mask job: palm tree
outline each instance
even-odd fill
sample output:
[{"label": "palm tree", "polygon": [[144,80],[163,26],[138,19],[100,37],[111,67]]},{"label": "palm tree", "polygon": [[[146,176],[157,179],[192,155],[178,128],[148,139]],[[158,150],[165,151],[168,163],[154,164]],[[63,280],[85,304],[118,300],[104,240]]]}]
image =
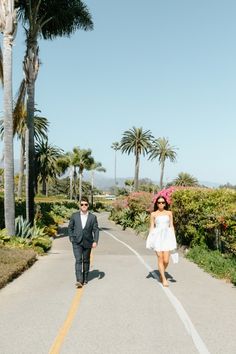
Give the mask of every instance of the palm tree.
[{"label": "palm tree", "polygon": [[79,170],[79,199],[81,198],[82,192],[82,175],[84,170],[90,170],[94,163],[94,159],[91,155],[92,152],[89,148],[88,150],[82,149],[78,148],[80,147],[75,147],[72,152],[68,152],[58,160],[58,165],[60,169],[62,174],[66,172],[69,168],[70,180],[70,199],[73,200],[73,194],[75,199],[76,199],[78,194],[77,191],[77,167]]},{"label": "palm tree", "polygon": [[37,143],[35,149],[36,154],[35,155],[36,161],[35,166],[36,164],[36,181],[42,182],[42,194],[48,195],[48,185],[49,181],[55,179],[59,172],[57,163],[58,159],[62,154],[62,150],[59,148],[48,143],[48,140],[42,140]]},{"label": "palm tree", "polygon": [[126,181],[125,179],[124,185],[129,187],[129,193],[131,193],[134,185],[134,180],[132,179],[127,179]]},{"label": "palm tree", "polygon": [[[19,105],[17,104],[14,110],[13,115],[13,136],[17,135],[17,138],[21,140],[20,159],[20,169],[19,173],[18,186],[17,197],[20,198],[22,197],[22,191],[24,174],[25,162],[25,142],[26,120],[27,113],[26,110],[26,106]],[[43,139],[47,139],[47,134],[49,123],[46,117],[41,117],[34,115],[34,136],[36,141],[39,141]],[[0,121],[0,136],[2,140],[4,133],[4,123],[2,119]]]},{"label": "palm tree", "polygon": [[145,155],[151,147],[151,139],[153,139],[153,135],[152,137],[150,130],[143,131],[142,127],[140,128],[133,127],[133,128],[128,130],[123,133],[123,136],[120,144],[120,148],[123,154],[124,152],[129,154],[128,155],[132,152],[134,153],[135,157],[135,167],[134,186],[134,190],[137,191],[138,189],[139,178],[140,156],[142,153],[145,157]]},{"label": "palm tree", "polygon": [[27,118],[26,141],[26,208],[27,220],[32,223],[34,219],[34,128],[33,121],[35,105],[35,84],[39,69],[39,50],[38,41],[39,37],[52,40],[57,37],[68,36],[68,37],[78,29],[89,30],[93,28],[91,16],[86,6],[79,0],[67,1],[69,0],[18,0],[19,12],[25,28],[26,38],[26,49],[23,66],[25,77],[24,81],[27,94]]},{"label": "palm tree", "polygon": [[91,155],[92,151],[89,149],[80,149],[79,147],[74,149],[76,149],[77,158],[76,156],[76,166],[78,167],[79,181],[79,202],[81,201],[82,193],[82,181],[83,171],[86,170],[91,170],[91,167],[94,166],[95,160],[94,162],[94,158]]},{"label": "palm tree", "polygon": [[115,157],[114,172],[114,177],[115,187],[117,184],[116,176],[117,162],[117,158],[116,154],[117,150],[121,149],[120,148],[120,146],[119,142],[113,142],[111,146],[111,147],[115,152]]},{"label": "palm tree", "polygon": [[173,180],[172,185],[181,186],[198,186],[198,180],[194,177],[187,173],[183,172],[182,172],[178,174],[177,178],[176,178]]},{"label": "palm tree", "polygon": [[91,206],[93,209],[93,198],[94,182],[94,173],[95,171],[100,172],[106,172],[106,170],[102,165],[100,162],[95,162],[94,160],[94,163],[90,166],[91,174]]},{"label": "palm tree", "polygon": [[12,83],[12,50],[14,39],[16,32],[16,11],[14,8],[14,0],[0,0],[0,30],[3,34],[3,54],[0,52],[0,76],[3,81],[4,87],[3,101],[4,123],[5,130],[4,139],[4,211],[5,225],[9,235],[11,236],[15,234],[15,210],[14,187],[14,165],[13,142],[13,106]]},{"label": "palm tree", "polygon": [[160,189],[164,188],[163,187],[163,180],[164,172],[165,162],[168,158],[171,162],[175,162],[176,160],[177,153],[175,152],[176,148],[177,147],[170,146],[167,138],[159,138],[154,140],[151,147],[149,151],[149,159],[152,160],[158,158],[160,166],[161,166],[160,183]]}]

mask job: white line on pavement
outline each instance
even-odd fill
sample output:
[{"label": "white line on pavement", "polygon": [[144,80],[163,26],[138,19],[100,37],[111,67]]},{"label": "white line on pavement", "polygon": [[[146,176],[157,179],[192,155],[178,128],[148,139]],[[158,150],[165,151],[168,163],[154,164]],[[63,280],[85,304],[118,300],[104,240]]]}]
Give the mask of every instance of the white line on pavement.
[{"label": "white line on pavement", "polygon": [[[187,332],[191,337],[194,343],[196,348],[200,354],[210,354],[205,344],[198,333],[189,317],[187,313],[180,302],[173,294],[170,290],[170,289],[164,287],[158,282],[157,284],[162,288],[166,295],[169,300],[175,309],[179,317],[183,323]],[[136,255],[139,260],[152,275],[156,280],[159,280],[157,275],[153,271],[151,267],[146,263],[139,253],[130,246],[124,242],[120,240],[115,236],[111,233],[106,231],[101,228],[102,231],[111,237],[118,242],[122,244],[127,247],[130,251]]]}]

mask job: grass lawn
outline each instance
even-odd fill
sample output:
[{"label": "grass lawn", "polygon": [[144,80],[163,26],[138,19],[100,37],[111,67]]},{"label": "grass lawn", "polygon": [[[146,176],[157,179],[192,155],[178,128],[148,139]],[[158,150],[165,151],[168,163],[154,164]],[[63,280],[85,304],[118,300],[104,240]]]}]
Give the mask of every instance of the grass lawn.
[{"label": "grass lawn", "polygon": [[0,288],[4,287],[8,283],[18,276],[24,271],[32,265],[37,259],[37,254],[33,250],[19,249],[15,249],[3,247],[0,247]]}]

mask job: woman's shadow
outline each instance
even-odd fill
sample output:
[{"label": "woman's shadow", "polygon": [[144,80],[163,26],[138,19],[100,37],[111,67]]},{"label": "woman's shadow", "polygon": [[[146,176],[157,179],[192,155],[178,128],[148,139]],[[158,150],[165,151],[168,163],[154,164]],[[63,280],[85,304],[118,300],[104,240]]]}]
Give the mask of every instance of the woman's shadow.
[{"label": "woman's shadow", "polygon": [[[161,281],[160,272],[157,270],[153,270],[152,272],[148,272],[150,273],[145,277],[148,278],[152,278],[157,279],[160,283]],[[177,282],[170,273],[166,272],[165,273],[166,279],[173,283],[176,283]]]}]

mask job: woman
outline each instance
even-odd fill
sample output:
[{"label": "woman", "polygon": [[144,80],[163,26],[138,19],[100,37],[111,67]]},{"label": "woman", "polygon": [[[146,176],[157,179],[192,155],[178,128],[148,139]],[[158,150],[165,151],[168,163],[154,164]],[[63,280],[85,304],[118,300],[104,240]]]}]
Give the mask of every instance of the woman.
[{"label": "woman", "polygon": [[168,283],[165,275],[165,271],[169,263],[170,251],[176,249],[177,246],[176,241],[174,228],[173,223],[173,217],[172,212],[167,210],[168,208],[168,204],[165,198],[160,195],[156,200],[154,207],[154,212],[151,213],[150,224],[150,230],[146,242],[146,248],[155,250],[158,260],[158,267],[160,274],[160,278],[162,283],[164,287],[168,287]]}]

